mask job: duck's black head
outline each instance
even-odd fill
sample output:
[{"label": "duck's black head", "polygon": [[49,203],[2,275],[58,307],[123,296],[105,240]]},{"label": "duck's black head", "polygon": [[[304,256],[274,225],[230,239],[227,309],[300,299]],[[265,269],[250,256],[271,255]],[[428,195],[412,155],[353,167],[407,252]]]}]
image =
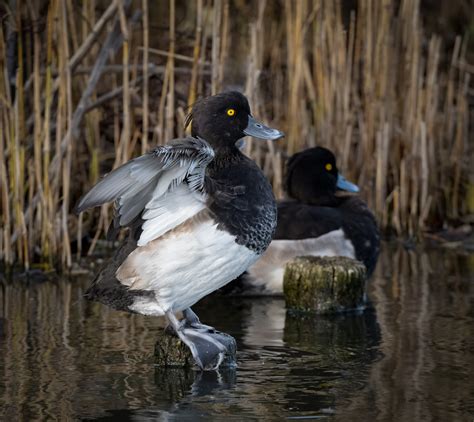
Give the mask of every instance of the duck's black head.
[{"label": "duck's black head", "polygon": [[272,140],[277,139],[283,136],[282,132],[278,130],[270,128],[257,121],[252,117],[250,107],[247,98],[241,93],[235,91],[231,91],[204,98],[198,101],[193,105],[191,113],[187,116],[186,125],[191,122],[191,128],[192,136],[199,136],[208,142],[216,149],[231,146],[233,147],[238,140],[246,136],[251,136],[263,139]]},{"label": "duck's black head", "polygon": [[338,171],[334,154],[326,148],[320,147],[316,147],[305,150],[294,155],[290,158],[287,164],[286,181],[286,189],[289,196],[302,202],[316,204],[330,203],[335,194],[338,189],[350,192],[358,192],[359,188],[355,185],[345,180],[343,176]]}]

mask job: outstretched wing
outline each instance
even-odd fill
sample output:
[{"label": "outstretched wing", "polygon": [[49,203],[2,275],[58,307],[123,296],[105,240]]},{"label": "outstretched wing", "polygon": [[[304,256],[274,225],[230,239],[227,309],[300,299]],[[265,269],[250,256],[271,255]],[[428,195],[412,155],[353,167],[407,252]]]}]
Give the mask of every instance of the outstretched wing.
[{"label": "outstretched wing", "polygon": [[107,175],[92,188],[80,201],[77,207],[77,212],[81,212],[86,209],[114,201],[116,206],[116,221],[119,226],[127,226],[140,216],[143,221],[142,232],[137,244],[141,246],[158,237],[185,221],[206,207],[207,196],[204,188],[205,170],[207,166],[214,158],[214,151],[203,139],[189,137],[182,139],[177,139],[164,146],[157,147],[154,151],[131,160]]}]

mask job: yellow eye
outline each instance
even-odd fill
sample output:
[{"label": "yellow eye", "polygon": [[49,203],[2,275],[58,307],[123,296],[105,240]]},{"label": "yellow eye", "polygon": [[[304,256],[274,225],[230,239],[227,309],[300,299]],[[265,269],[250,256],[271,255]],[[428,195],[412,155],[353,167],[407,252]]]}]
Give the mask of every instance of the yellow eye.
[{"label": "yellow eye", "polygon": [[327,171],[331,171],[333,167],[331,163],[327,163],[325,166],[325,167]]},{"label": "yellow eye", "polygon": [[235,110],[231,108],[227,110],[227,115],[230,116],[234,116],[235,114]]}]

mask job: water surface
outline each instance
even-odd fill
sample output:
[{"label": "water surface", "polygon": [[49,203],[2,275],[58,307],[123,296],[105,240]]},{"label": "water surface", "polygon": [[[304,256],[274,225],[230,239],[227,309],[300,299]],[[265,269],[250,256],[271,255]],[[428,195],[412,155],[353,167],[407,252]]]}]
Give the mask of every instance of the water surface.
[{"label": "water surface", "polygon": [[396,246],[384,245],[384,251],[368,288],[373,307],[362,314],[297,318],[285,313],[283,300],[267,298],[254,299],[213,297],[204,301],[194,308],[203,321],[234,336],[238,343],[238,369],[206,373],[189,370],[156,368],[153,363],[154,338],[164,324],[159,319],[121,313],[82,299],[89,278],[29,283],[22,281],[0,284],[0,420],[134,420],[292,420],[473,421],[474,415],[474,255],[448,250],[408,251]]}]

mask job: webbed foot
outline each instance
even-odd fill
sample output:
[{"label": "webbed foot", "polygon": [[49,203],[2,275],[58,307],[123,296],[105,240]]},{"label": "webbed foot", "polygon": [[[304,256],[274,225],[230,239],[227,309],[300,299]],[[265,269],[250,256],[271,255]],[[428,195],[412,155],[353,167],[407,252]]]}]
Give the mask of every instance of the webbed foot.
[{"label": "webbed foot", "polygon": [[199,318],[189,309],[184,312],[185,318],[180,322],[172,312],[168,312],[166,315],[174,332],[180,339],[190,350],[197,365],[203,370],[215,370],[220,366],[226,355],[234,358],[236,350],[235,340],[227,334],[218,332],[212,327],[200,323]]}]

